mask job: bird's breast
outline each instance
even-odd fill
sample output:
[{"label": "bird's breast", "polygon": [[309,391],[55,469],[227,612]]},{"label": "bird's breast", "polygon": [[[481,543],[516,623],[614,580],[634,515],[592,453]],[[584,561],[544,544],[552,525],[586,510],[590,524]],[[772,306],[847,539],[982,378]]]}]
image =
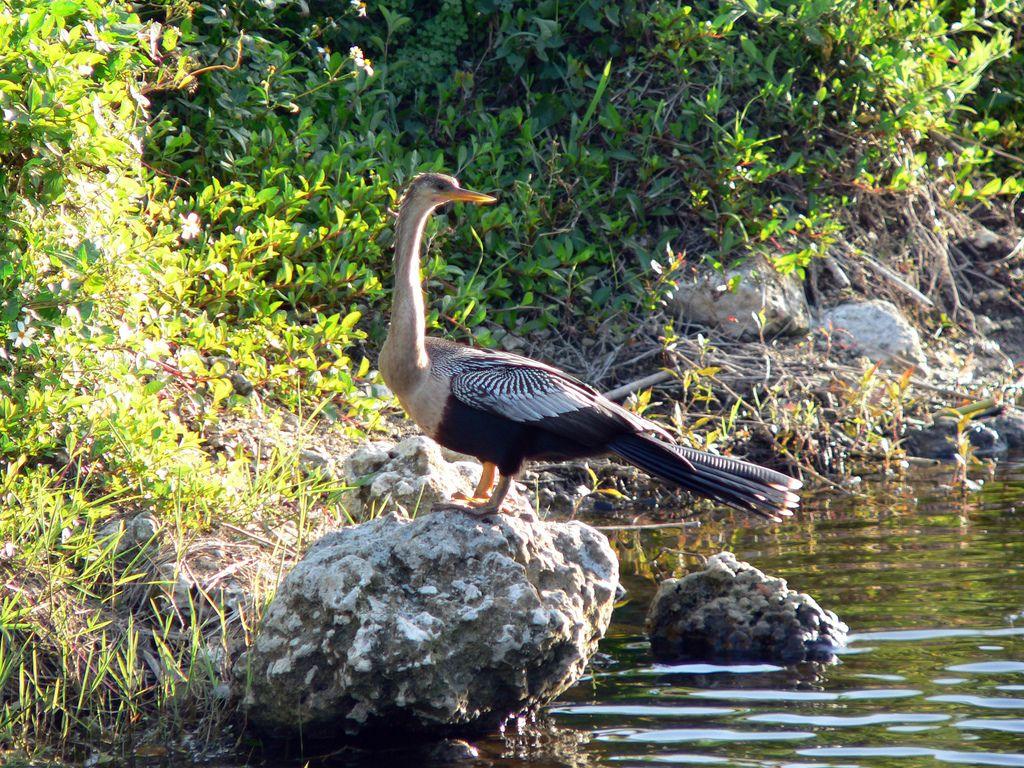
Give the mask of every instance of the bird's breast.
[{"label": "bird's breast", "polygon": [[447,403],[450,396],[450,389],[447,382],[427,373],[416,384],[402,392],[395,392],[404,410],[423,432],[432,438],[437,439]]}]

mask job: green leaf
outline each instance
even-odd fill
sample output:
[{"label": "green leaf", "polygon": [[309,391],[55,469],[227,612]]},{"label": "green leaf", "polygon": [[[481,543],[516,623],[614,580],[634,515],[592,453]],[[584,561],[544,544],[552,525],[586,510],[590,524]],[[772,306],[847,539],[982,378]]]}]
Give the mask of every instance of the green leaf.
[{"label": "green leaf", "polygon": [[233,386],[229,378],[225,378],[212,379],[209,383],[212,396],[212,406],[214,407],[232,394],[233,390]]},{"label": "green leaf", "polygon": [[61,18],[69,16],[80,10],[80,4],[71,0],[51,0],[49,7],[50,12],[54,15]]},{"label": "green leaf", "polygon": [[279,196],[280,190],[275,187],[271,187],[260,190],[255,196],[255,200],[258,205],[263,205],[273,200]]},{"label": "green leaf", "polygon": [[348,313],[341,322],[341,327],[343,331],[347,331],[354,327],[357,322],[361,319],[362,313],[356,309]]},{"label": "green leaf", "polygon": [[995,177],[987,182],[977,193],[978,196],[985,197],[998,194],[1002,185],[1001,178]]},{"label": "green leaf", "polygon": [[749,58],[756,62],[761,62],[761,56],[756,46],[748,37],[744,35],[740,39],[740,43],[743,50]]},{"label": "green leaf", "polygon": [[177,28],[173,26],[169,26],[165,28],[161,42],[163,50],[168,52],[172,51],[176,48],[179,38],[179,33]]}]

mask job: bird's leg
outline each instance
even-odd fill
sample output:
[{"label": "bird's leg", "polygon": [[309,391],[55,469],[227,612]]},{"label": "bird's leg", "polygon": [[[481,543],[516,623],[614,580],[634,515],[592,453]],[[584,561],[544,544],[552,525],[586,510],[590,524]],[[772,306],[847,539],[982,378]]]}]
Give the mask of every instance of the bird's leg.
[{"label": "bird's leg", "polygon": [[500,475],[497,485],[490,497],[487,501],[479,504],[471,503],[467,511],[474,516],[481,517],[485,517],[491,514],[500,513],[502,505],[511,487],[512,477],[507,475]]},{"label": "bird's leg", "polygon": [[495,464],[488,462],[484,462],[480,479],[478,484],[472,496],[467,496],[461,492],[458,492],[453,495],[453,499],[468,501],[472,504],[475,503],[484,503],[488,500],[490,491],[493,486],[497,469]]},{"label": "bird's leg", "polygon": [[462,505],[449,502],[443,502],[435,505],[432,511],[460,511],[475,517],[484,518],[492,514],[501,513],[501,507],[510,489],[512,480],[511,476],[500,475],[497,485],[489,499],[472,501],[469,505]]}]

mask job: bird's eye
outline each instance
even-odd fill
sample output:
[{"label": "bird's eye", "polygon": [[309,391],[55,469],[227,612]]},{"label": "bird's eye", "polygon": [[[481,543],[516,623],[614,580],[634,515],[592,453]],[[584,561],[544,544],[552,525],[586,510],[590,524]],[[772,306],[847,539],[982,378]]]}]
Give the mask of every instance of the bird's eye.
[{"label": "bird's eye", "polygon": [[435,181],[433,185],[436,191],[442,191],[445,189],[445,185],[441,182],[439,181]]}]

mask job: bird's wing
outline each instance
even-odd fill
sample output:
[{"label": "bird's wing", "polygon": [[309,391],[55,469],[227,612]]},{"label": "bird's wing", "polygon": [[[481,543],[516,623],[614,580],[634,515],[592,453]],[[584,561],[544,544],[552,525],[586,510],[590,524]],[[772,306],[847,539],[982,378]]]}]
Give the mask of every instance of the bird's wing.
[{"label": "bird's wing", "polygon": [[531,423],[542,429],[585,442],[599,442],[625,430],[657,434],[671,442],[672,438],[660,427],[628,411],[607,399],[591,387],[557,368],[510,353],[466,348],[451,374],[451,390],[454,397],[464,404],[522,423]]}]

